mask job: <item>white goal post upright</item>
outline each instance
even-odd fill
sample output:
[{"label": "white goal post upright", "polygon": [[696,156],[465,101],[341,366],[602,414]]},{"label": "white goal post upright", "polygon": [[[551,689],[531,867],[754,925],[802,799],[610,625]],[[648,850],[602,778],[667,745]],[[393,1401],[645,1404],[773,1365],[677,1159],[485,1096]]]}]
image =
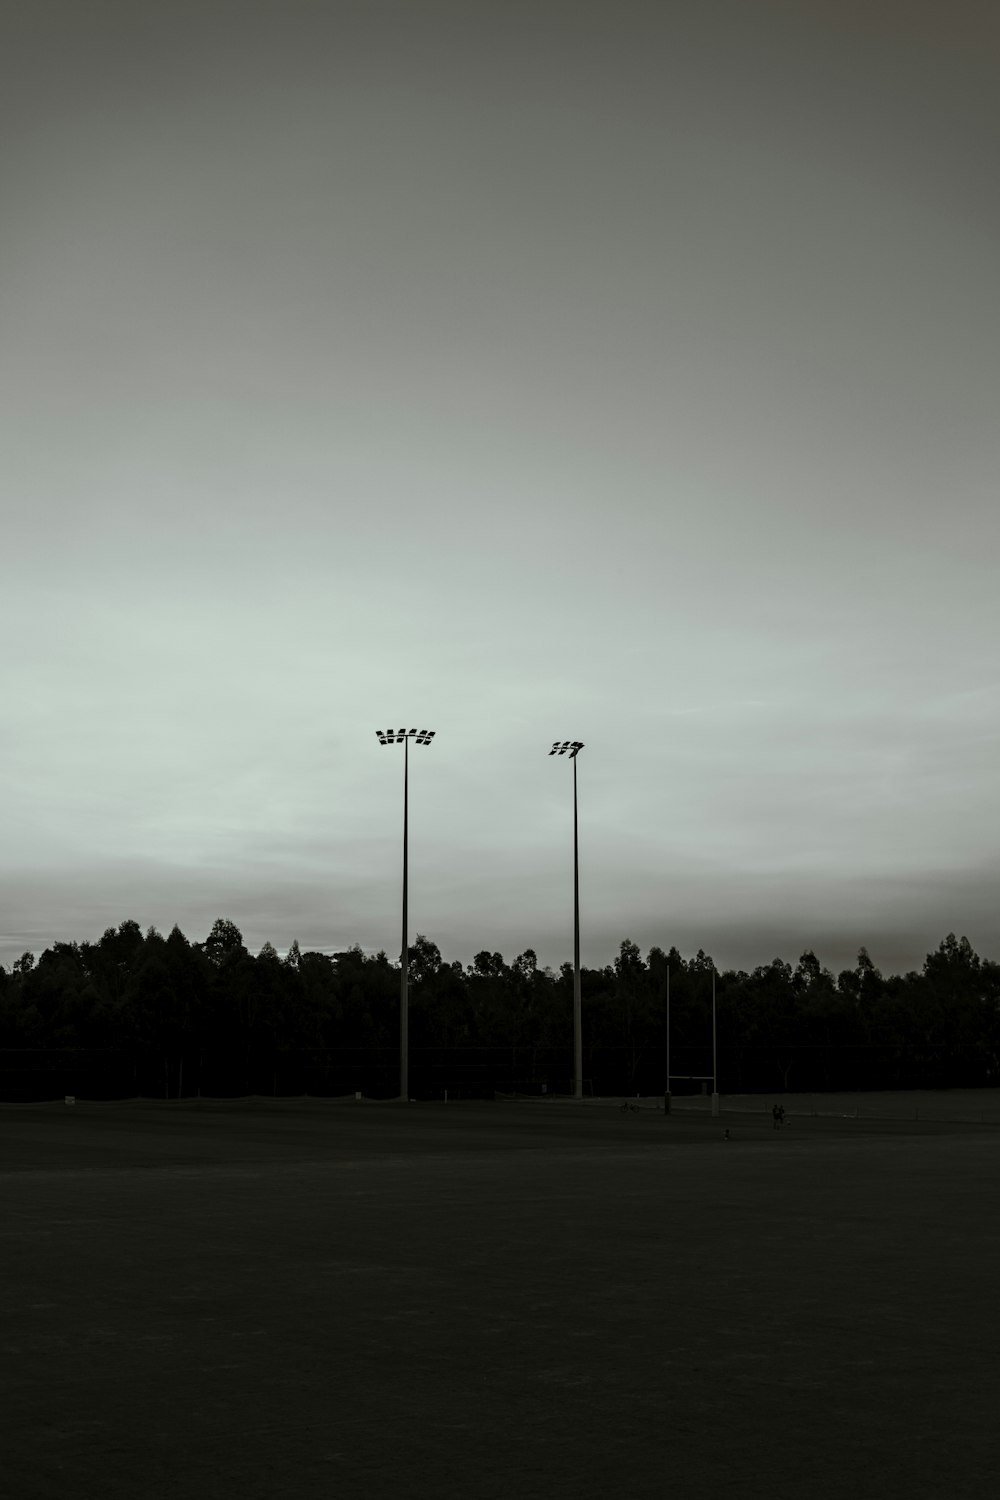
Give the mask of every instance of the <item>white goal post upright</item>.
[{"label": "white goal post upright", "polygon": [[666,1088],[664,1098],[664,1110],[665,1116],[669,1116],[671,1110],[670,1039],[670,968],[668,963],[666,970]]},{"label": "white goal post upright", "polygon": [[713,963],[712,978],[712,1042],[713,1064],[713,1086],[711,1111],[714,1118],[719,1115],[719,1099],[717,1083],[717,1051],[716,1028],[716,975]]}]

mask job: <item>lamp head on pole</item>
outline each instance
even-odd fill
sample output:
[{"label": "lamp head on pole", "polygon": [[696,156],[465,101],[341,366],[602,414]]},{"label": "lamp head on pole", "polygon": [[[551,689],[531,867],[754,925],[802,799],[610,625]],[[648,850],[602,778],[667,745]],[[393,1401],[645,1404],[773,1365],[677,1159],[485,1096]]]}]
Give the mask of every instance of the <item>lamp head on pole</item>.
[{"label": "lamp head on pole", "polygon": [[570,741],[564,741],[562,742],[554,742],[551,749],[548,753],[550,755],[561,755],[568,754],[570,758],[575,758],[577,754],[584,746],[582,742]]},{"label": "lamp head on pole", "polygon": [[384,730],[379,729],[375,731],[380,743],[384,746],[402,742],[410,738],[414,739],[417,744],[429,745],[437,732],[424,729],[408,729],[402,728],[398,730]]}]

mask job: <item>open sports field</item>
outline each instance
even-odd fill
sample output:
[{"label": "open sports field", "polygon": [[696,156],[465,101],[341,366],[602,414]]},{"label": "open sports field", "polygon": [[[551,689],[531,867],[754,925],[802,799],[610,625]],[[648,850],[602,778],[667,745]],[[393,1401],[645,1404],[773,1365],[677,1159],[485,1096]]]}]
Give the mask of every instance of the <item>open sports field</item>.
[{"label": "open sports field", "polygon": [[7,1500],[142,1497],[423,1497],[684,1496],[824,1500],[995,1495],[1000,1458],[997,1267],[1000,1263],[1000,1128],[990,1123],[797,1116],[779,1133],[765,1116],[522,1104],[365,1105],[280,1101],[21,1106],[0,1108],[0,1487]]}]

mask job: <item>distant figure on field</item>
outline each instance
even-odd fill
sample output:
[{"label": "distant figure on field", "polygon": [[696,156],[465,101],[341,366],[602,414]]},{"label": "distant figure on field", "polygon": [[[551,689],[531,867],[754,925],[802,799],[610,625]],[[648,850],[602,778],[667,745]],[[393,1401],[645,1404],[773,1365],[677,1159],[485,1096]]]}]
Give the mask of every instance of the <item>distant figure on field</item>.
[{"label": "distant figure on field", "polygon": [[724,1135],[723,1140],[728,1141],[731,1139],[730,1130],[728,1127],[724,1130]]},{"label": "distant figure on field", "polygon": [[776,1103],[773,1107],[772,1111],[773,1123],[773,1128],[777,1130],[783,1127],[785,1113],[784,1106]]}]

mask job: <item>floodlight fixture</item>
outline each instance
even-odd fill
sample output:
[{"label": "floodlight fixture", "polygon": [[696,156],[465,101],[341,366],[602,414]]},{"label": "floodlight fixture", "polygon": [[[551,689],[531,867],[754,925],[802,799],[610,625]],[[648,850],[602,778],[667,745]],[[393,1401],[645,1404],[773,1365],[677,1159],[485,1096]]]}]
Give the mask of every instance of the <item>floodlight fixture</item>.
[{"label": "floodlight fixture", "polygon": [[549,755],[568,755],[573,762],[574,905],[574,998],[573,1009],[574,1031],[574,1093],[576,1098],[582,1099],[583,1091],[582,1062],[582,1016],[579,917],[579,885],[577,779],[576,758],[579,751],[584,747],[583,742],[565,740],[560,742],[553,742]]},{"label": "floodlight fixture", "polygon": [[380,729],[375,731],[380,743],[386,745],[405,741],[412,738],[419,744],[430,744],[436,732],[423,729],[412,729],[408,730],[404,728],[399,730],[388,730],[384,731]]},{"label": "floodlight fixture", "polygon": [[402,742],[404,746],[404,801],[401,981],[400,1006],[400,1096],[404,1103],[409,1100],[408,1087],[408,747],[411,737],[418,745],[429,745],[435,736],[436,731],[412,728],[408,730],[404,727],[397,730],[376,730],[377,739],[383,746]]}]

